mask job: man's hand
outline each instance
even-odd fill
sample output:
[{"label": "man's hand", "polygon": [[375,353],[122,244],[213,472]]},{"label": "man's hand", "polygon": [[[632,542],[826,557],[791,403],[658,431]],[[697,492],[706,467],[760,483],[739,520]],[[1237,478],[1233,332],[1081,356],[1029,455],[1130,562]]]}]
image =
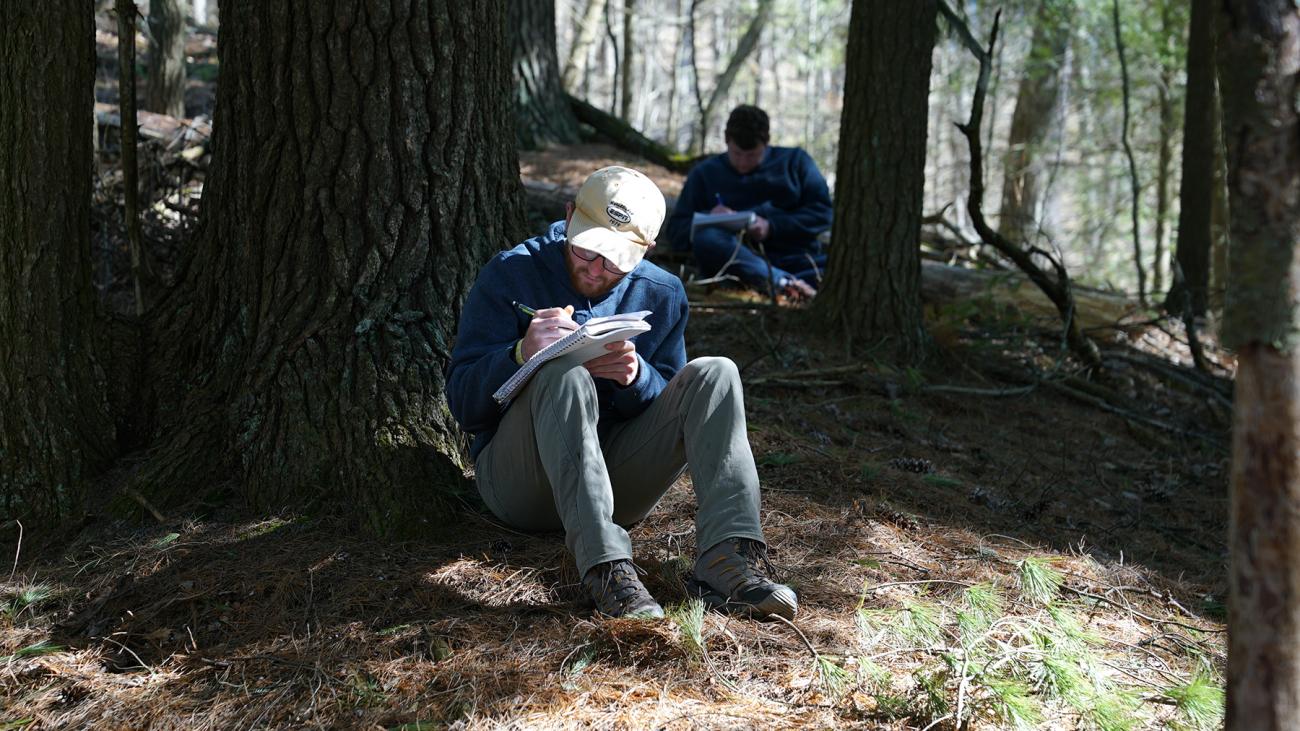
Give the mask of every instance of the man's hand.
[{"label": "man's hand", "polygon": [[783,290],[785,295],[791,299],[797,301],[807,301],[812,299],[817,295],[817,290],[802,280],[796,277],[790,277],[786,282]]},{"label": "man's hand", "polygon": [[522,340],[521,354],[525,362],[549,344],[566,336],[579,326],[572,320],[573,306],[563,308],[547,308],[536,311]]},{"label": "man's hand", "polygon": [[751,240],[756,241],[765,241],[770,234],[770,222],[765,218],[761,216],[756,216],[755,221],[748,226],[747,231]]},{"label": "man's hand", "polygon": [[594,378],[604,378],[615,381],[621,386],[627,386],[635,381],[639,373],[639,360],[636,354],[634,343],[626,340],[605,344],[606,354],[585,362],[584,366]]},{"label": "man's hand", "polygon": [[734,210],[727,206],[719,203],[714,206],[708,213],[716,215],[719,214],[727,214],[734,213]]}]

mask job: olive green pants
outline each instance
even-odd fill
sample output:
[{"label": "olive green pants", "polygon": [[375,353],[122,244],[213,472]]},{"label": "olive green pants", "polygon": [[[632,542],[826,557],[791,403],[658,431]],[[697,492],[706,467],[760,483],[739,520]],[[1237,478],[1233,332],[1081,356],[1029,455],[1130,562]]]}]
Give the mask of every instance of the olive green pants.
[{"label": "olive green pants", "polygon": [[581,573],[602,562],[633,557],[626,528],[647,516],[685,468],[689,466],[697,502],[696,541],[700,552],[729,538],[740,537],[763,541],[759,515],[760,501],[758,475],[747,437],[741,383],[737,366],[727,358],[700,358],[687,363],[643,414],[612,426],[601,439],[597,427],[599,408],[594,381],[582,366],[551,365],[541,368],[507,410],[495,435],[476,460],[477,485],[484,502],[499,519],[519,529],[539,531],[564,529],[568,546]]}]

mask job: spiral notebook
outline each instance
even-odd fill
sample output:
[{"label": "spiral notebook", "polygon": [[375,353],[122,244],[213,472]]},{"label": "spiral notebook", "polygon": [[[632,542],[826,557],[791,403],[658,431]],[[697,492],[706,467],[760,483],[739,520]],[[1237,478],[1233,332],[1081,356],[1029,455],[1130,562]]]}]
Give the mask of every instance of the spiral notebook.
[{"label": "spiral notebook", "polygon": [[734,231],[742,230],[753,224],[757,217],[751,210],[730,213],[712,214],[698,212],[693,215],[690,232],[690,239],[693,240],[696,230],[701,227],[716,226],[725,228]]},{"label": "spiral notebook", "polygon": [[493,393],[493,399],[503,407],[517,394],[540,367],[553,360],[577,364],[605,354],[604,344],[624,340],[651,329],[651,325],[644,319],[652,313],[648,310],[593,318],[563,338],[552,343],[536,353],[509,379]]}]

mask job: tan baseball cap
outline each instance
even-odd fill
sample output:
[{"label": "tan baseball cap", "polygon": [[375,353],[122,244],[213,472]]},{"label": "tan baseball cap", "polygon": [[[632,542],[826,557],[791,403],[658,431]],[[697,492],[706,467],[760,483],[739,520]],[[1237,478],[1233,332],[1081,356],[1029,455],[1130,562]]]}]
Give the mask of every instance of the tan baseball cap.
[{"label": "tan baseball cap", "polygon": [[618,166],[609,166],[596,171],[589,176],[578,192],[574,213],[567,230],[567,239],[572,245],[598,253],[620,271],[629,272],[640,262],[655,240],[665,216],[665,199],[655,184],[645,175],[635,170]]}]

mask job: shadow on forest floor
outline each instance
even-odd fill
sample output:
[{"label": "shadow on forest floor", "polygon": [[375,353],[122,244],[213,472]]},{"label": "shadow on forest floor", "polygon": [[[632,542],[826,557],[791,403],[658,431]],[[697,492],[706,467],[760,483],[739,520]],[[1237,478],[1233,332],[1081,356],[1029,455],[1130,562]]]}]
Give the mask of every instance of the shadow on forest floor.
[{"label": "shadow on forest floor", "polygon": [[[1012,666],[1029,682],[1035,667],[1018,635],[1049,637],[1073,621],[1083,628],[1109,690],[1130,688],[1158,700],[1129,708],[1143,727],[1167,723],[1179,709],[1161,689],[1221,671],[1227,444],[1158,431],[1040,388],[1006,397],[933,390],[937,386],[1003,391],[1009,386],[992,375],[1016,369],[1043,344],[1021,325],[965,323],[966,332],[913,371],[867,362],[854,372],[826,354],[831,345],[803,332],[808,312],[746,307],[741,295],[697,292],[688,345],[692,353],[722,353],[745,365],[750,432],[764,487],[765,528],[778,565],[801,594],[800,635],[788,626],[709,615],[698,626],[704,655],[693,649],[690,618],[658,623],[596,620],[583,603],[559,535],[527,536],[499,529],[484,512],[444,527],[428,541],[394,544],[343,535],[330,523],[303,519],[171,523],[25,560],[20,578],[3,585],[7,611],[0,642],[16,681],[5,685],[6,722],[31,718],[38,727],[129,725],[439,727],[445,724],[538,726],[721,727],[762,725],[916,727],[951,713],[961,692],[967,713],[1008,724],[998,684],[969,674],[965,692],[946,656],[955,658],[970,586],[992,581]],[[647,585],[668,606],[685,601],[682,572],[694,554],[690,489],[685,477],[651,518],[633,530],[638,562],[649,570]],[[1134,409],[1189,432],[1212,432],[1213,410],[1132,370],[1111,383],[1130,394]],[[1026,557],[1049,568],[1062,584],[1045,610],[1024,587]],[[1029,695],[1042,706],[1037,722],[1050,728],[1086,712],[1047,692],[1041,682]],[[21,590],[42,585],[46,595],[18,608]],[[925,616],[938,630],[906,641]],[[943,311],[930,312],[932,332],[944,332]]]},{"label": "shadow on forest floor", "polygon": [[[597,620],[584,604],[559,535],[525,536],[496,527],[486,512],[467,512],[423,542],[393,544],[343,534],[328,522],[290,517],[177,519],[125,535],[117,526],[95,526],[58,552],[23,549],[15,576],[0,585],[0,657],[10,681],[0,686],[0,728],[320,726],[417,729],[461,726],[673,728],[792,727],[952,728],[955,713],[1002,726],[1056,728],[1130,714],[1141,728],[1188,718],[1185,686],[1222,677],[1228,443],[1223,386],[1187,389],[1140,364],[1179,352],[1175,335],[1149,326],[1108,347],[1149,355],[1114,362],[1101,395],[1066,388],[1051,323],[1036,323],[970,302],[926,308],[934,353],[916,370],[845,357],[839,342],[809,332],[807,311],[765,307],[753,295],[691,288],[690,354],[728,355],[743,367],[750,432],[764,488],[764,523],[774,561],[802,596],[797,628],[686,612],[683,574],[694,555],[690,486],[686,477],[632,534],[650,589],[678,616],[662,623]],[[646,169],[669,191],[672,175],[597,145],[523,159],[524,170],[545,176],[559,158],[580,160],[551,173],[550,184],[574,186],[588,170],[618,161]]]}]

